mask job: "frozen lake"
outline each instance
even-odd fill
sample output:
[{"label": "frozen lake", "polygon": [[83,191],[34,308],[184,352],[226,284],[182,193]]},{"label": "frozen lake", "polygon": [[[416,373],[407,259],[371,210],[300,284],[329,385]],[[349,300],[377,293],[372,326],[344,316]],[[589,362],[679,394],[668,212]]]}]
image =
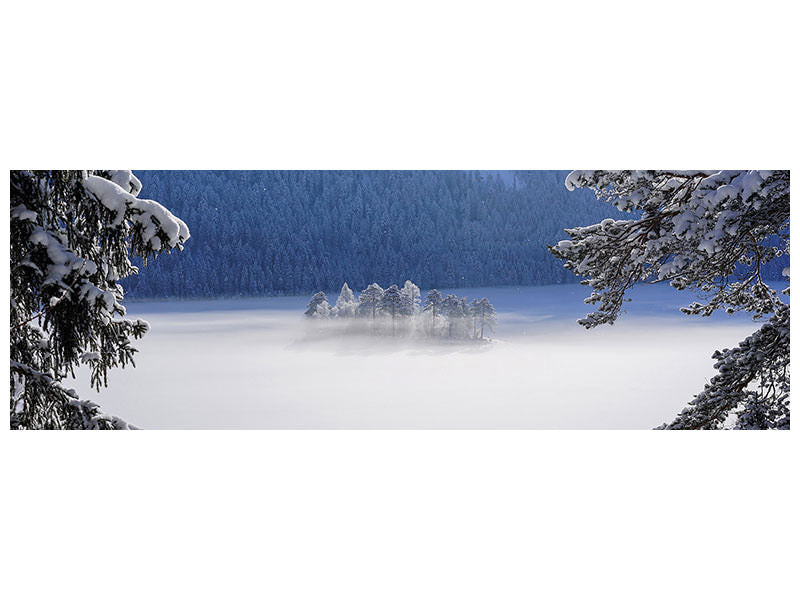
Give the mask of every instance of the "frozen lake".
[{"label": "frozen lake", "polygon": [[455,343],[369,335],[342,335],[336,329],[319,328],[302,316],[308,297],[251,298],[242,300],[129,302],[129,315],[149,320],[152,331],[138,342],[137,368],[111,371],[107,390],[91,391],[84,373],[74,385],[82,397],[98,401],[104,410],[143,428],[599,428],[603,429],[650,428],[672,419],[714,373],[711,356],[715,349],[733,346],[759,326],[744,315],[716,315],[709,319],[685,316],[677,310],[692,298],[665,286],[642,286],[617,324],[587,331],[575,323],[589,308],[582,302],[589,289],[576,285],[448,290],[462,296],[490,298],[498,312],[498,325],[491,344]]}]

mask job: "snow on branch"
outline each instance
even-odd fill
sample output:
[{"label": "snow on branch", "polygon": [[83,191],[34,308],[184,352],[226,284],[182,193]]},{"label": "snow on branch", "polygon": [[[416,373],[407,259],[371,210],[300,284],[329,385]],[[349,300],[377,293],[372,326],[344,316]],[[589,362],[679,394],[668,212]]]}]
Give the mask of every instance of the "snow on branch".
[{"label": "snow on branch", "polygon": [[124,290],[118,281],[137,272],[130,259],[135,255],[146,260],[174,248],[180,249],[190,235],[185,223],[156,202],[137,198],[142,184],[129,170],[108,171],[11,171],[11,365],[12,375],[11,420],[12,428],[130,428],[121,419],[104,416],[96,404],[79,399],[59,383],[80,365],[87,365],[92,386],[97,389],[107,385],[108,369],[132,364],[136,351],[131,342],[148,332],[147,322],[125,318]]},{"label": "snow on branch", "polygon": [[[122,188],[116,182],[122,179],[118,176],[123,171],[114,171],[115,181],[94,175],[87,175],[83,186],[98,199],[113,215],[112,226],[119,227],[127,217],[141,237],[141,243],[157,251],[162,248],[162,243],[171,248],[179,246],[190,237],[188,228],[184,222],[176,217],[160,204],[151,200],[138,199],[134,194]],[[142,188],[139,182],[137,187],[132,187],[138,192]]]},{"label": "snow on branch", "polygon": [[788,252],[789,196],[789,173],[785,171],[574,171],[566,179],[567,188],[590,187],[600,199],[609,202],[623,212],[636,213],[635,218],[621,220],[607,219],[598,224],[566,230],[569,237],[548,249],[594,291],[585,302],[597,305],[597,309],[579,322],[586,327],[615,322],[627,291],[638,282],[668,281],[676,289],[693,288],[707,295],[708,301],[687,307],[686,313],[708,315],[718,308],[751,311],[757,316],[771,313],[783,303],[761,275],[763,265]]},{"label": "snow on branch", "polygon": [[726,312],[749,311],[756,320],[771,314],[769,321],[735,348],[714,352],[716,375],[672,423],[661,427],[670,429],[759,428],[789,428],[789,307],[762,275],[764,265],[789,252],[789,171],[752,170],[748,171],[574,171],[566,177],[566,188],[586,187],[595,191],[596,196],[632,216],[626,220],[607,219],[595,225],[565,230],[569,237],[548,249],[593,290],[585,301],[597,308],[578,322],[587,328],[616,322],[627,291],[638,282],[666,282],[678,289],[693,288],[703,298],[680,310],[688,314],[708,316],[722,307]]},{"label": "snow on branch", "polygon": [[717,361],[713,366],[719,372],[677,417],[672,423],[662,425],[660,429],[699,429],[722,428],[731,412],[737,414],[733,425],[738,429],[788,429],[790,424],[789,403],[789,306],[782,306],[760,329],[744,340],[735,348],[715,352],[712,357]]}]

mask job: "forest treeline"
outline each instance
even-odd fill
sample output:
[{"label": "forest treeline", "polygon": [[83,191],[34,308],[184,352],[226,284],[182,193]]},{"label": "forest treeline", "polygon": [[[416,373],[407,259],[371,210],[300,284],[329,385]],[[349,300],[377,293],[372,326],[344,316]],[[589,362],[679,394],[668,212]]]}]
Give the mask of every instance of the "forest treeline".
[{"label": "forest treeline", "polygon": [[563,228],[594,223],[607,217],[624,218],[616,209],[598,201],[590,190],[567,191],[563,183],[567,171],[481,172],[457,171],[136,171],[143,184],[142,196],[160,202],[189,225],[193,234],[182,253],[156,261],[123,283],[131,296],[139,298],[306,294],[318,290],[335,291],[344,279],[360,290],[373,281],[414,280],[424,289],[575,282],[575,277],[551,257],[545,246],[564,238]]}]

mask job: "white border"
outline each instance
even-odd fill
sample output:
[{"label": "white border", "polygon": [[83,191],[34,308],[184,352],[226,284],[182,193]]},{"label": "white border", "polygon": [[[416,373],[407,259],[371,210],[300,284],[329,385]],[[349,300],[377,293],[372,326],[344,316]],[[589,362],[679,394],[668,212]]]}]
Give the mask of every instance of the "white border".
[{"label": "white border", "polygon": [[[2,430],[5,530],[2,584],[10,598],[432,598],[780,598],[797,592],[797,434],[520,431],[452,432],[142,432],[134,434],[14,433]],[[26,2],[4,8],[3,198],[7,198],[9,168],[129,165],[134,168],[425,168],[792,167],[797,139],[796,21],[781,2],[684,2],[645,6],[639,2],[480,3],[406,2],[266,3],[256,10],[244,3],[173,3],[144,1],[116,7],[100,2]]]}]

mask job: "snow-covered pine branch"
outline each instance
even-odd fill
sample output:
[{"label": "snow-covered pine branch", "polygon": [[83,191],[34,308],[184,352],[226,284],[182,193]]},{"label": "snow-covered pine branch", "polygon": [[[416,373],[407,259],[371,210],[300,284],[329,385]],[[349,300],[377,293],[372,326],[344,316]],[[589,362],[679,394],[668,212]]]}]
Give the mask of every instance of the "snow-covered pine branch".
[{"label": "snow-covered pine branch", "polygon": [[134,349],[130,340],[142,337],[149,327],[145,321],[124,318],[123,289],[118,280],[138,272],[130,257],[152,258],[159,253],[181,247],[190,235],[186,225],[157,202],[137,198],[142,186],[131,171],[11,171],[11,428],[126,428],[124,421],[103,415],[95,403],[83,401],[60,383],[81,364],[89,365],[92,387],[106,386],[109,369],[133,364]]},{"label": "snow-covered pine branch", "polygon": [[723,428],[732,415],[736,416],[734,424],[737,429],[788,429],[790,424],[789,397],[789,305],[782,305],[762,327],[744,340],[735,348],[715,352],[712,356],[716,361],[714,368],[719,372],[676,418],[672,423],[661,425],[661,429],[712,429]]},{"label": "snow-covered pine branch", "polygon": [[[548,249],[593,290],[585,302],[596,305],[596,309],[578,322],[588,328],[616,321],[627,291],[638,282],[668,281],[676,289],[694,288],[705,300],[681,309],[688,314],[708,316],[718,309],[748,311],[756,318],[774,314],[770,322],[735,350],[714,354],[721,373],[670,426],[699,428],[723,426],[728,416],[738,411],[737,427],[751,426],[755,421],[770,427],[788,427],[788,353],[788,306],[762,276],[764,265],[789,252],[789,171],[574,171],[566,178],[566,188],[589,187],[602,199],[634,217],[622,220],[606,219],[596,225],[565,230],[571,236]],[[768,419],[755,419],[755,413],[773,415]],[[785,317],[787,327],[779,325]],[[759,351],[744,351],[758,346]]]}]

